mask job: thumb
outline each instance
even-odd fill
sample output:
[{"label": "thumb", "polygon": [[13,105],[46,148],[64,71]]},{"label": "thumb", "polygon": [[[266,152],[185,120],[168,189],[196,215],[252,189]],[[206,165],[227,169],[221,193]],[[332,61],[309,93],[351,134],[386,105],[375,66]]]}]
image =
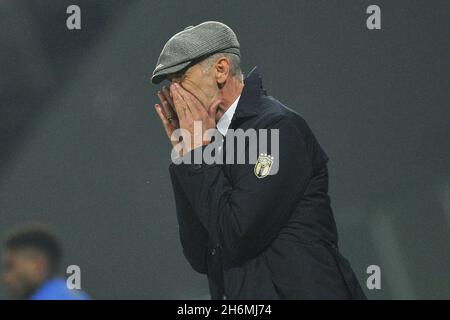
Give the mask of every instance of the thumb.
[{"label": "thumb", "polygon": [[222,102],[221,100],[215,100],[210,106],[208,112],[209,117],[215,118],[217,111],[217,110],[219,106]]}]

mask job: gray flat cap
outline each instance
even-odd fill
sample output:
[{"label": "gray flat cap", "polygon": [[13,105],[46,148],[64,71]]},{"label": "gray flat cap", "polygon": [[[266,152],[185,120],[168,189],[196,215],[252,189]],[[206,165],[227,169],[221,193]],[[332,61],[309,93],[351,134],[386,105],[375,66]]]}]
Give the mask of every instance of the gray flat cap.
[{"label": "gray flat cap", "polygon": [[151,79],[152,83],[157,84],[164,80],[167,75],[179,72],[190,65],[193,62],[201,59],[218,52],[232,53],[240,56],[240,45],[233,30],[226,25],[222,23],[214,21],[208,21],[194,26],[190,26],[170,38],[165,45],[160,55]]}]

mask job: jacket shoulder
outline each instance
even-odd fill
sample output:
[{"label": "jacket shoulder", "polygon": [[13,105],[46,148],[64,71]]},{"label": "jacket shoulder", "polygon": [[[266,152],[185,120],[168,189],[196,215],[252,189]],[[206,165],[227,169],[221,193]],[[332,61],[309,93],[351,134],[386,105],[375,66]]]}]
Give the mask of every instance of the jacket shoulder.
[{"label": "jacket shoulder", "polygon": [[298,138],[304,141],[308,150],[312,156],[315,166],[320,166],[328,161],[328,157],[320,145],[310,127],[304,118],[297,112],[286,106],[272,96],[265,96],[262,100],[262,111],[258,117],[260,118],[258,122],[265,128],[277,128],[281,130],[290,130],[291,133],[298,135]]},{"label": "jacket shoulder", "polygon": [[302,132],[311,131],[306,121],[300,114],[286,106],[275,98],[271,96],[266,96],[262,99],[261,108],[261,112],[258,116],[261,122],[267,125],[274,125],[280,122],[280,125],[293,126]]}]

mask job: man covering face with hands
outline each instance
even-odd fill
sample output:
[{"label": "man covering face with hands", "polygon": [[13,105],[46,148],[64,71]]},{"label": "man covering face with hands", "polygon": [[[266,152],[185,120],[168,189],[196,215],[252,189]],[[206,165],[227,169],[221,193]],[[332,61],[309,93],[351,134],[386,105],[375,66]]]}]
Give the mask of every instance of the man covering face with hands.
[{"label": "man covering face with hands", "polygon": [[[155,108],[174,147],[179,145],[180,136],[174,134],[180,129],[183,146],[178,155],[190,160],[193,153],[205,151],[213,141],[203,134],[209,130],[216,130],[223,139],[223,158],[244,156],[246,163],[196,161],[170,165],[170,174],[174,191],[181,244],[185,255],[194,270],[207,275],[212,299],[357,299],[365,297],[348,261],[340,254],[337,244],[337,232],[328,195],[327,157],[303,118],[266,93],[258,70],[254,68],[244,80],[240,67],[240,45],[234,32],[222,22],[208,21],[195,26],[186,28],[169,39],[163,48],[152,76],[153,84],[169,79],[170,85],[162,87],[157,93],[160,101]],[[234,132],[244,132],[246,139],[239,150],[231,150],[227,142],[236,140]],[[277,132],[265,145],[261,143],[264,137],[251,132]],[[258,147],[254,163],[249,161],[252,157],[252,143]]]},{"label": "man covering face with hands", "polygon": [[[209,143],[210,141],[203,139],[203,133],[209,129],[214,129],[216,125],[216,120],[217,110],[221,101],[220,100],[214,101],[211,105],[207,106],[203,105],[201,101],[183,87],[180,83],[175,82],[170,85],[170,92],[166,95],[158,91],[158,96],[160,96],[161,104],[157,104],[155,107],[166,129],[167,133],[170,139],[174,130],[179,128],[183,129],[186,135],[183,140],[190,142],[183,145],[182,154],[186,153],[193,149]],[[201,122],[202,126],[201,130],[194,130],[194,125],[195,121]],[[168,92],[169,90],[165,88],[163,90]]]},{"label": "man covering face with hands", "polygon": [[[222,52],[217,54],[213,54],[203,60],[195,59],[177,73],[169,74],[165,77],[172,83],[169,87],[164,87],[157,93],[161,103],[154,106],[161,119],[170,138],[174,130],[180,128],[189,135],[190,139],[183,139],[192,142],[184,146],[184,153],[210,142],[203,139],[203,134],[206,130],[216,128],[216,123],[223,117],[227,106],[231,105],[240,94],[243,87],[242,75],[241,71],[236,69],[239,64],[239,54]],[[202,122],[202,130],[194,131],[194,121]],[[154,81],[161,78],[154,76]],[[229,52],[239,52],[230,49]],[[239,46],[236,39],[236,46]],[[198,140],[200,145],[196,145]]]}]

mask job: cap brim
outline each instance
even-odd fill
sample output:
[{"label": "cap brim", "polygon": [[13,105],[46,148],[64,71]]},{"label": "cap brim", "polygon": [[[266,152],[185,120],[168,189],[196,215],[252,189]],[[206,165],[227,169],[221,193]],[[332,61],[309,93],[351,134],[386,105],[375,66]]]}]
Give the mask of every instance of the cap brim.
[{"label": "cap brim", "polygon": [[164,80],[166,79],[167,75],[180,72],[191,64],[191,61],[187,61],[173,66],[162,69],[156,72],[154,70],[154,72],[151,78],[151,82],[154,84],[158,84]]}]

